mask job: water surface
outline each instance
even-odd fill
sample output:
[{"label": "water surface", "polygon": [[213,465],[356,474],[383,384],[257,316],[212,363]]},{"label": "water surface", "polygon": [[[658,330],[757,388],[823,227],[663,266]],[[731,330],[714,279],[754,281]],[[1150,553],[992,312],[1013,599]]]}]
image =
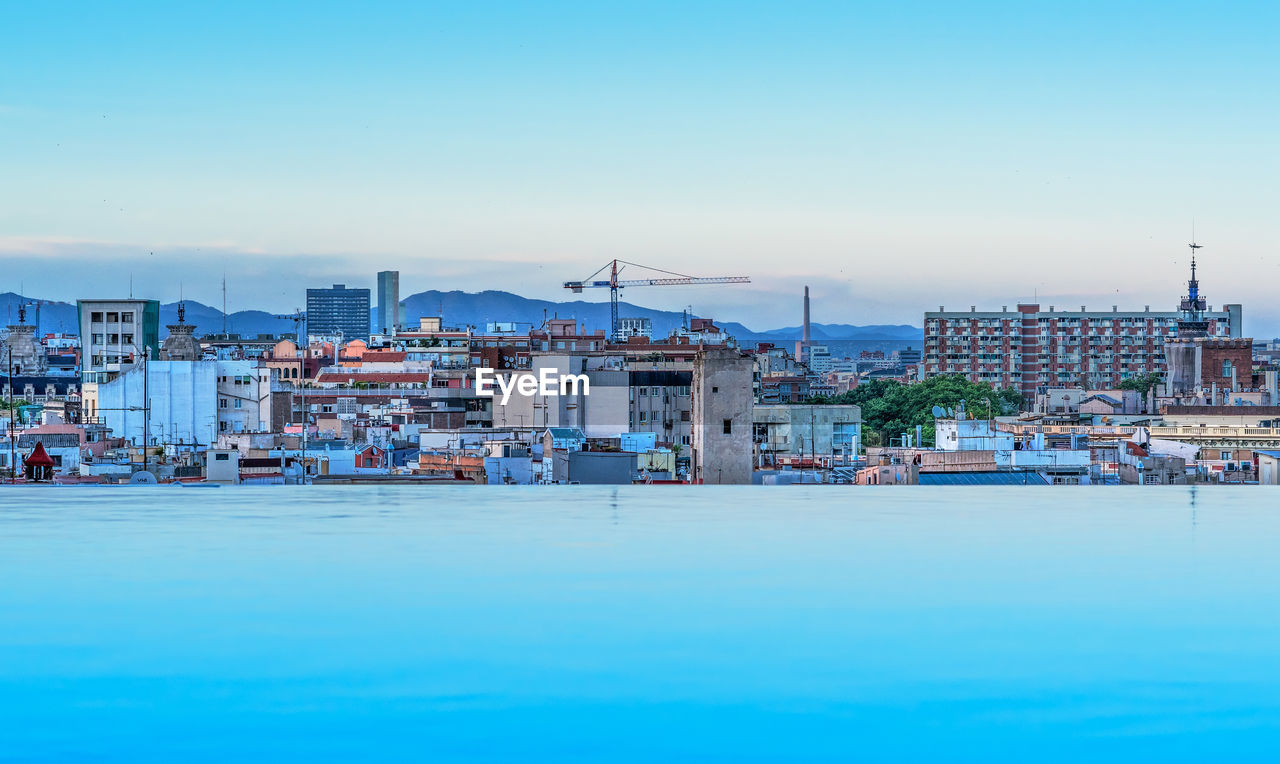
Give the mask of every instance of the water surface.
[{"label": "water surface", "polygon": [[0,488],[0,758],[123,760],[778,760],[1274,760],[1280,744],[1279,492],[1265,488],[1021,488],[353,487],[196,488]]}]

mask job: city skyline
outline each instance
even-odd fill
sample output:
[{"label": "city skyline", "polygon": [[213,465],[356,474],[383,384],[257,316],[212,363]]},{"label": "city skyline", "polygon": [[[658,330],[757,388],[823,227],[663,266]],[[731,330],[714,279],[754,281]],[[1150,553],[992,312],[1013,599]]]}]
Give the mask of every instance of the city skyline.
[{"label": "city skyline", "polygon": [[0,139],[8,182],[0,182],[0,258],[10,283],[49,300],[135,291],[170,303],[180,296],[221,306],[220,280],[227,271],[230,309],[293,310],[309,288],[342,282],[372,288],[377,270],[400,270],[406,295],[429,289],[500,289],[539,299],[570,300],[560,283],[584,277],[613,256],[696,275],[749,274],[751,286],[626,293],[631,302],[770,326],[794,325],[801,287],[812,286],[816,322],[920,324],[922,313],[940,305],[994,308],[1015,302],[1172,310],[1185,282],[1193,219],[1202,243],[1202,276],[1210,303],[1242,302],[1249,335],[1280,334],[1266,285],[1280,274],[1275,190],[1277,105],[1261,96],[1280,73],[1266,37],[1278,11],[1253,5],[1142,4],[1067,14],[1002,5],[903,11],[819,2],[800,15],[780,6],[688,5],[480,9],[388,4],[358,16],[307,6],[226,5],[199,11],[144,6],[14,9],[0,60],[13,75],[0,92]]}]

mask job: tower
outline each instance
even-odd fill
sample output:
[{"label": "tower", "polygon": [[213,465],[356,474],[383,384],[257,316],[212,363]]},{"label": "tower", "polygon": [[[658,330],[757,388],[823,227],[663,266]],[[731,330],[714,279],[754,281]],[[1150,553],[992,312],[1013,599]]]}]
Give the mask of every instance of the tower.
[{"label": "tower", "polygon": [[1188,294],[1181,300],[1180,309],[1183,315],[1178,324],[1178,337],[1203,337],[1208,336],[1208,322],[1203,315],[1207,310],[1206,299],[1199,293],[1199,285],[1196,272],[1197,268],[1196,258],[1197,250],[1203,246],[1193,242],[1188,245],[1191,250],[1191,274],[1188,284]]},{"label": "tower", "polygon": [[803,311],[802,339],[796,346],[795,356],[797,361],[803,362],[807,362],[808,358],[808,354],[811,343],[810,308],[809,286],[804,286]]},{"label": "tower", "polygon": [[396,333],[402,326],[401,310],[399,292],[399,271],[382,271],[377,274],[377,304],[374,330],[379,333],[390,334]]},{"label": "tower", "polygon": [[180,302],[178,306],[178,323],[166,326],[169,332],[160,349],[160,360],[175,361],[194,361],[199,359],[201,355],[201,348],[194,338],[194,333],[196,326],[185,324],[185,304]]},{"label": "tower", "polygon": [[[19,308],[19,322],[8,326],[8,335],[4,344],[7,356],[11,353],[11,361],[14,375],[41,376],[47,371],[47,357],[36,335],[36,327],[25,323],[26,307],[23,303]],[[7,364],[10,359],[6,357],[2,360]]]}]

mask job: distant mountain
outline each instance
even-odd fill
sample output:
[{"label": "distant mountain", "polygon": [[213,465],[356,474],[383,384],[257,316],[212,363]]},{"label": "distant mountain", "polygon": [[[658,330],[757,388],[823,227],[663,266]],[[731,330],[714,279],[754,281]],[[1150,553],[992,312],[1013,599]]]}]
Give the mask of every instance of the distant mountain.
[{"label": "distant mountain", "polygon": [[[841,340],[922,340],[922,328],[907,325],[868,325],[864,326],[843,324],[831,324],[811,323],[811,340],[816,341]],[[765,341],[775,338],[785,340],[797,340],[802,338],[804,329],[800,326],[769,330],[753,335]]]},{"label": "distant mountain", "polygon": [[[294,323],[288,319],[280,319],[267,312],[255,310],[233,312],[227,315],[225,324],[226,332],[251,338],[259,334],[291,334],[294,330]],[[217,309],[188,299],[185,303],[185,322],[197,326],[197,335],[220,334],[224,331],[223,313]],[[166,325],[177,323],[177,311],[178,303],[161,304],[160,317],[160,333],[162,337],[167,335]]]},{"label": "distant mountain", "polygon": [[[442,316],[446,326],[472,326],[483,331],[488,322],[516,322],[521,329],[541,325],[546,318],[573,318],[590,331],[608,329],[610,305],[606,302],[567,301],[557,302],[525,298],[508,292],[492,290],[475,293],[432,290],[411,295],[403,300],[407,324],[414,326],[422,316]],[[813,341],[864,340],[922,340],[922,329],[906,325],[882,325],[812,324]],[[293,322],[263,311],[248,310],[231,313],[226,318],[225,327],[228,332],[248,337],[264,334],[285,334],[294,331]],[[77,309],[73,303],[40,301],[38,313],[40,332],[78,333]],[[801,338],[801,327],[788,327],[755,332],[738,323],[713,317],[721,327],[743,342],[790,342]],[[650,318],[655,335],[664,336],[682,324],[684,317],[680,312],[651,309],[625,302],[619,302],[620,316]],[[215,308],[189,299],[185,303],[187,323],[195,325],[199,335],[222,333],[224,329],[223,313]],[[0,317],[6,324],[16,322],[19,304],[32,300],[13,293],[0,294]],[[161,305],[160,335],[167,335],[166,325],[177,322],[177,302]],[[28,306],[27,321],[34,322],[37,316],[36,307]]]},{"label": "distant mountain", "polygon": [[[442,316],[447,326],[473,326],[483,329],[489,321],[513,321],[523,324],[540,325],[546,317],[573,318],[591,330],[607,329],[610,318],[610,304],[584,301],[558,302],[525,298],[508,292],[492,290],[476,293],[457,291],[442,292],[433,290],[412,295],[403,300],[407,322],[412,325],[422,316]],[[918,340],[922,339],[922,329],[906,325],[883,325],[859,326],[840,324],[811,324],[811,335],[814,340],[863,339]],[[651,320],[654,333],[662,337],[683,324],[683,313],[652,309],[620,301],[619,312],[622,317],[645,317]],[[737,322],[716,319],[717,324],[743,342],[800,340],[802,333],[800,326],[754,332]]]},{"label": "distant mountain", "polygon": [[20,305],[26,304],[26,322],[32,324],[39,320],[38,329],[43,333],[78,333],[78,314],[75,304],[61,302],[37,300],[10,292],[0,294],[0,318],[5,325],[17,323]]}]

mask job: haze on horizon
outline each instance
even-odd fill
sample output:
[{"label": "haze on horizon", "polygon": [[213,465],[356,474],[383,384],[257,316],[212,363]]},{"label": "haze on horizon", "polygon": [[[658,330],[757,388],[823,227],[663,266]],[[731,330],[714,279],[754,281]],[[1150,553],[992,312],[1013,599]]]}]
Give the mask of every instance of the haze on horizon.
[{"label": "haze on horizon", "polygon": [[657,308],[684,308],[761,329],[798,323],[801,285],[812,285],[815,322],[920,324],[925,309],[1009,306],[1038,297],[1042,305],[1173,309],[1185,285],[1192,220],[1201,243],[1201,279],[1211,304],[1244,303],[1247,335],[1280,335],[1280,310],[1272,296],[1280,270],[1280,191],[1277,5],[1250,3],[1079,4],[1070,9],[1014,3],[744,3],[338,4],[224,3],[186,7],[162,3],[14,3],[0,31],[0,289],[60,300],[133,293],[171,302],[180,296],[219,306],[225,271],[231,308],[286,311],[303,303],[303,289],[337,282],[372,287],[376,270],[400,269],[402,296],[429,289],[500,289],[541,299],[574,299],[560,284],[586,276],[613,256],[695,275],[750,275],[751,286],[628,290],[623,299]]}]

